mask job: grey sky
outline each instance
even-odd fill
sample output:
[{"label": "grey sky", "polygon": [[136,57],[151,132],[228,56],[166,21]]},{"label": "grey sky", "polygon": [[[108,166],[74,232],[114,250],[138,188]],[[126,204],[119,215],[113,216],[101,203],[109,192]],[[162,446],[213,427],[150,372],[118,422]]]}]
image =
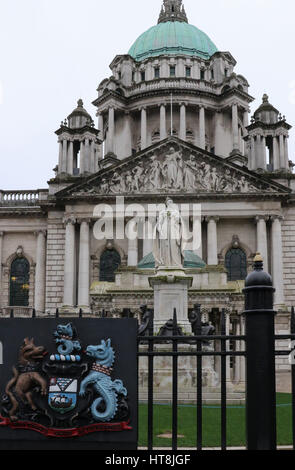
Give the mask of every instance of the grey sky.
[{"label": "grey sky", "polygon": [[[96,89],[101,80],[110,75],[109,65],[116,54],[126,53],[139,35],[157,22],[162,0],[82,0],[0,0],[0,50],[0,154],[1,164],[0,189],[25,189],[46,188],[48,179],[54,175],[52,171],[58,160],[57,138],[54,133],[60,123],[74,108],[78,99],[82,96],[87,110],[95,117],[95,111],[91,103],[96,97]],[[220,50],[229,50],[238,62],[237,71],[246,77],[250,84],[250,94],[257,99],[252,106],[252,111],[260,104],[263,93],[268,92],[272,104],[285,114],[289,123],[295,126],[295,62],[293,58],[295,5],[294,0],[215,0],[208,1],[193,0],[184,0],[189,22],[206,32]],[[290,140],[290,156],[295,161],[295,134],[292,128]]]}]

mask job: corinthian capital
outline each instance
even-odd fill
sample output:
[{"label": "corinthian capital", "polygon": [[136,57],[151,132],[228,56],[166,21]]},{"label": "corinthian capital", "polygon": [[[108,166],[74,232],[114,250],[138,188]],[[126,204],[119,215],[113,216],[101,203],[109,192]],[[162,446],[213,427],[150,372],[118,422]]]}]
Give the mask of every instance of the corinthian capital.
[{"label": "corinthian capital", "polygon": [[220,219],[220,217],[216,216],[208,216],[205,218],[206,222],[210,223],[208,222],[213,221],[216,223],[218,223]]},{"label": "corinthian capital", "polygon": [[255,221],[257,224],[260,220],[264,220],[266,223],[270,218],[270,216],[268,215],[258,215],[255,217]]},{"label": "corinthian capital", "polygon": [[280,215],[272,215],[270,218],[270,219],[272,223],[276,221],[277,219],[280,223],[281,222],[284,220],[284,217]]},{"label": "corinthian capital", "polygon": [[76,219],[73,214],[71,215],[65,215],[65,218],[64,216],[63,222],[65,226],[69,224],[74,225],[76,224]]}]

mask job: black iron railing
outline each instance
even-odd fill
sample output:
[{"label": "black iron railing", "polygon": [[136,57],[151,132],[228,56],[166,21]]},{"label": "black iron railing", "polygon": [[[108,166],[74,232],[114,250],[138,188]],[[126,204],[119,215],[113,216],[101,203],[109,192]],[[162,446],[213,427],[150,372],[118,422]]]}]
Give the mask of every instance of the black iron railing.
[{"label": "black iron railing", "polygon": [[[292,423],[293,449],[295,449],[295,308],[291,310],[290,334],[274,335],[274,321],[275,312],[271,309],[245,310],[246,322],[246,335],[226,335],[226,312],[222,309],[220,321],[220,334],[206,335],[202,324],[201,305],[195,305],[194,312],[196,322],[194,326],[194,335],[188,336],[180,336],[176,310],[173,315],[172,334],[160,336],[154,334],[153,310],[146,312],[143,326],[139,327],[138,346],[138,358],[147,358],[148,365],[147,390],[148,423],[147,428],[147,446],[149,451],[154,449],[154,434],[155,424],[154,420],[155,392],[154,385],[155,359],[161,357],[172,357],[172,450],[178,450],[179,446],[178,432],[179,428],[178,417],[179,395],[178,385],[179,373],[179,359],[185,357],[196,357],[196,383],[194,404],[196,408],[196,427],[195,446],[196,450],[202,450],[204,445],[203,432],[203,407],[204,403],[202,370],[205,357],[220,357],[220,448],[225,451],[228,447],[227,430],[227,403],[228,395],[227,384],[228,378],[227,357],[240,357],[246,360],[246,434],[247,440],[246,447],[250,450],[254,449],[269,450],[276,448],[276,397],[274,380],[276,371],[275,357],[291,357],[289,372],[291,376],[292,406],[291,417]],[[244,350],[230,350],[230,343],[241,342],[245,344]],[[274,344],[278,341],[286,341],[286,349],[276,349]],[[210,350],[204,349],[204,343],[209,341],[216,346]],[[155,346],[165,344],[173,346],[168,350],[163,351]],[[11,309],[10,317],[18,316],[18,312]],[[178,347],[187,344],[191,347],[187,349]],[[36,318],[36,312],[32,309],[32,318]],[[83,310],[79,311],[79,317],[83,318]],[[55,316],[59,317],[58,309]]]},{"label": "black iron railing", "polygon": [[[197,378],[196,389],[196,396],[195,400],[197,413],[196,434],[196,446],[197,450],[203,450],[203,385],[202,368],[203,358],[207,356],[221,357],[221,375],[220,379],[221,389],[220,397],[221,417],[221,439],[220,446],[222,450],[227,450],[227,374],[226,365],[227,357],[246,357],[246,351],[231,351],[226,347],[226,343],[230,341],[246,341],[246,336],[226,336],[226,320],[225,309],[221,314],[221,335],[207,335],[202,334],[202,319],[200,306],[196,305],[194,310],[197,320],[196,336],[177,336],[179,329],[177,322],[177,314],[174,310],[173,323],[173,336],[155,336],[152,317],[146,332],[149,336],[139,336],[138,341],[139,348],[138,357],[144,357],[148,358],[148,396],[147,404],[148,408],[148,423],[147,434],[148,450],[154,450],[154,359],[158,357],[172,357],[172,450],[178,450],[178,360],[182,357],[196,357],[196,374]],[[214,342],[220,342],[221,346],[220,350],[210,351],[204,351],[203,346],[206,341]],[[172,351],[159,351],[155,349],[155,345],[163,344],[164,342],[172,345]],[[195,350],[183,351],[179,351],[179,345],[187,344],[195,346]],[[144,351],[140,351],[140,345],[148,343],[148,348]]]}]

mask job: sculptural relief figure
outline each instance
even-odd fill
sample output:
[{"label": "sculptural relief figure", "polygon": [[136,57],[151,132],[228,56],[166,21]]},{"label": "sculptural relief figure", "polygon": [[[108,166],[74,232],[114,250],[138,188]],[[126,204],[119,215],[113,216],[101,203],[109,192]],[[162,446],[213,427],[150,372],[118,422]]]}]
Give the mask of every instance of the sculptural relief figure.
[{"label": "sculptural relief figure", "polygon": [[177,158],[177,172],[176,185],[176,189],[183,189],[184,185],[184,181],[183,166],[184,163],[181,155],[180,154]]},{"label": "sculptural relief figure", "polygon": [[115,193],[119,193],[125,191],[124,182],[121,176],[116,172],[115,172],[112,178],[110,185],[110,192]]},{"label": "sculptural relief figure", "polygon": [[155,259],[155,264],[156,268],[163,266],[183,268],[184,236],[184,223],[177,207],[169,197],[166,201],[166,207],[159,213],[154,232],[153,254]]},{"label": "sculptural relief figure", "polygon": [[152,164],[151,165],[150,170],[148,173],[149,176],[148,181],[148,185],[150,189],[154,188],[159,189],[161,189],[162,183],[162,167],[159,161],[156,156],[153,156],[151,160],[152,160]]},{"label": "sculptural relief figure", "polygon": [[196,173],[195,175],[196,170],[195,163],[193,159],[194,158],[191,154],[189,160],[184,162],[184,188],[187,190],[191,190],[195,189],[196,185]]},{"label": "sculptural relief figure", "polygon": [[141,178],[144,172],[144,170],[143,168],[139,166],[132,170],[133,188],[131,188],[135,191],[139,191],[140,189],[140,183],[142,182]]},{"label": "sculptural relief figure", "polygon": [[165,177],[166,177],[167,187],[170,188],[175,188],[177,184],[178,180],[178,164],[179,164],[178,160],[180,156],[179,152],[175,152],[174,148],[172,147],[171,147],[167,156],[166,157],[163,168]]}]

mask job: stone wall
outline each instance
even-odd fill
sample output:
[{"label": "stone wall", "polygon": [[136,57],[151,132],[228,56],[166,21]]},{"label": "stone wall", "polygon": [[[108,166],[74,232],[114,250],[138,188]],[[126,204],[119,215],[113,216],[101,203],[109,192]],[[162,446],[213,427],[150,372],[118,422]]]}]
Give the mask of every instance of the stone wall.
[{"label": "stone wall", "polygon": [[47,249],[47,255],[46,286],[46,313],[54,312],[56,308],[62,306],[63,302],[64,270],[64,258],[65,236],[65,230],[63,222],[63,212],[54,212],[48,215]]},{"label": "stone wall", "polygon": [[284,278],[284,286],[285,302],[288,307],[295,306],[295,210],[294,206],[284,210],[284,219],[282,222],[282,232],[283,254]]}]

